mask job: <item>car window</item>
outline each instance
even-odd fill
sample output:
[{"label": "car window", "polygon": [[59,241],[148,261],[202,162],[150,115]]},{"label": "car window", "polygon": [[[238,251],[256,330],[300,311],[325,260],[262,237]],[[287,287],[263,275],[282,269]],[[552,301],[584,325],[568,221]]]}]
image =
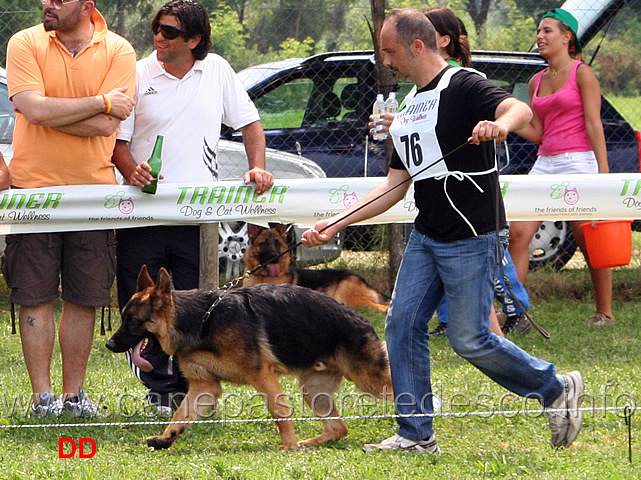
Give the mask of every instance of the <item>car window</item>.
[{"label": "car window", "polygon": [[528,82],[514,81],[508,81],[500,79],[494,78],[489,78],[494,84],[502,88],[508,92],[518,99],[526,103],[530,103],[529,102]]},{"label": "car window", "polygon": [[529,96],[528,83],[519,82],[514,84],[512,92],[511,92],[513,96],[522,101],[529,104],[530,102]]},{"label": "car window", "polygon": [[362,116],[361,107],[363,92],[358,78],[345,76],[336,78],[318,76],[314,78],[300,78],[294,79],[266,93],[254,101],[261,117],[264,130],[295,129],[303,127],[312,129],[317,128],[324,128],[341,123],[357,123]]},{"label": "car window", "polygon": [[300,128],[303,123],[303,119],[314,85],[312,80],[305,78],[300,78],[286,83],[256,99],[254,102],[260,114],[263,127],[265,130]]},{"label": "car window", "polygon": [[8,98],[8,92],[6,84],[0,82],[0,143],[11,143],[12,139],[13,130],[15,115],[12,104]]},{"label": "car window", "polygon": [[533,63],[525,64],[507,60],[503,62],[491,62],[479,60],[474,62],[473,67],[486,75],[488,79],[520,100],[529,103],[528,85],[531,77],[543,68],[544,64]]}]

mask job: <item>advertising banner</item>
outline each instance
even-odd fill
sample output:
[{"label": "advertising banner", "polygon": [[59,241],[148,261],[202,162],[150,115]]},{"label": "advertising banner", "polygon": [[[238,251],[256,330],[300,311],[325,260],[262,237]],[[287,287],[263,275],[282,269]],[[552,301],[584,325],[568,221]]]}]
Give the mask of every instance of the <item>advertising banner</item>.
[{"label": "advertising banner", "polygon": [[[257,195],[253,186],[237,181],[226,181],[202,184],[159,184],[156,195],[143,194],[138,187],[118,185],[79,185],[0,191],[0,234],[108,229],[156,225],[242,221],[264,225],[270,222],[291,223],[307,227],[319,220],[339,213],[357,202],[381,182],[382,178],[332,178],[328,179],[277,179],[273,187],[263,195]],[[641,218],[641,174],[610,174],[606,175],[582,175],[500,176],[500,184],[509,220],[581,220]],[[411,187],[405,198],[384,214],[364,222],[371,224],[412,222],[416,213]],[[472,181],[464,178],[456,181]]]}]

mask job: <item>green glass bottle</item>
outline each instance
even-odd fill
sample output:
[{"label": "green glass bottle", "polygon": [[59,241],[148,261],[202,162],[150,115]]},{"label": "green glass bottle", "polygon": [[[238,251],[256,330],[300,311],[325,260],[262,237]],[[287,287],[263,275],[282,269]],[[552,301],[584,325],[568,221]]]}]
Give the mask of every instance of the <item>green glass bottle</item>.
[{"label": "green glass bottle", "polygon": [[149,159],[148,158],[148,163],[151,167],[151,174],[153,178],[152,182],[142,188],[142,192],[150,194],[155,194],[157,189],[157,185],[162,163],[161,159],[163,140],[163,136],[158,135],[156,139],[155,145],[151,155]]}]

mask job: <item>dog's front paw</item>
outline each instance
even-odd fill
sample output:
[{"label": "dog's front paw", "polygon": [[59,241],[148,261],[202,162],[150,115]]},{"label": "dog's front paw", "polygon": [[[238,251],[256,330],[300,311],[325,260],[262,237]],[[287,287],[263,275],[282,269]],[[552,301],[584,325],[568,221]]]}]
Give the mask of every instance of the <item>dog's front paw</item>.
[{"label": "dog's front paw", "polygon": [[173,443],[171,439],[167,439],[160,436],[152,436],[147,438],[147,445],[154,448],[156,450],[164,449],[168,449]]},{"label": "dog's front paw", "polygon": [[300,447],[300,443],[295,440],[292,442],[286,442],[281,443],[278,447],[278,450],[291,450],[296,449]]}]

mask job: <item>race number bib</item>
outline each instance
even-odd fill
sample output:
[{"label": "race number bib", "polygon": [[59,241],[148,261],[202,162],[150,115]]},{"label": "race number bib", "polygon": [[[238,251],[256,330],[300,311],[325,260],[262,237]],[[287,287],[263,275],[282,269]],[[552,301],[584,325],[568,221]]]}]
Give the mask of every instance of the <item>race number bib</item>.
[{"label": "race number bib", "polygon": [[448,87],[451,79],[454,74],[461,70],[460,68],[450,68],[443,74],[435,89],[424,92],[416,93],[412,99],[406,99],[407,105],[405,109],[396,115],[390,128],[396,150],[412,178],[416,181],[443,175],[448,173],[448,169],[440,147],[436,133],[441,92]]}]

